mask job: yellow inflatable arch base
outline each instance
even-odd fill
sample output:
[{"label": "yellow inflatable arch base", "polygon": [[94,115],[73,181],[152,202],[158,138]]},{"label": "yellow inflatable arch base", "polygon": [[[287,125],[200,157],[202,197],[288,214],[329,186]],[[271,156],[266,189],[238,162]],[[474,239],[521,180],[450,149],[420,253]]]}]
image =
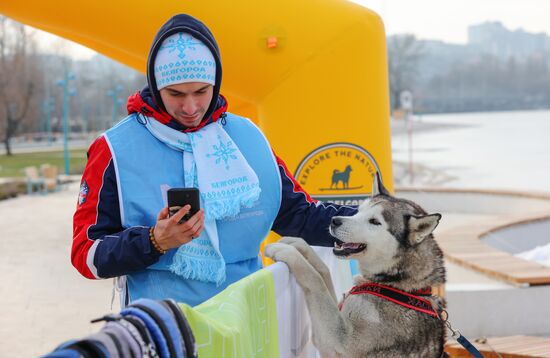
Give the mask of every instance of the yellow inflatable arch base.
[{"label": "yellow inflatable arch base", "polygon": [[140,71],[145,72],[148,49],[157,30],[168,18],[177,13],[188,13],[202,20],[213,32],[220,46],[224,71],[222,91],[229,99],[229,111],[252,118],[265,132],[277,155],[284,159],[290,171],[301,185],[315,198],[345,204],[358,204],[370,193],[373,174],[379,170],[387,187],[393,188],[390,140],[388,78],[384,28],[379,16],[367,9],[344,0],[214,1],[119,1],[29,0],[23,1],[5,0],[0,3],[0,13],[24,23],[80,43]]}]

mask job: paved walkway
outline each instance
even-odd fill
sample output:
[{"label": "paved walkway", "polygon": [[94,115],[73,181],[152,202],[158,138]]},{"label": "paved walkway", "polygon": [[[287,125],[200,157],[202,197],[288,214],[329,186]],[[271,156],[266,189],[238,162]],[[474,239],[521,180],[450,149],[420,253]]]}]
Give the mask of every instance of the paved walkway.
[{"label": "paved walkway", "polygon": [[[92,281],[84,278],[71,266],[70,257],[72,230],[72,215],[75,208],[78,192],[78,183],[73,183],[68,190],[46,195],[24,196],[0,202],[0,304],[2,308],[0,315],[0,357],[35,357],[50,351],[57,345],[71,338],[80,338],[100,328],[88,323],[91,319],[110,312],[112,280]],[[115,302],[114,311],[119,311],[119,306]]]}]

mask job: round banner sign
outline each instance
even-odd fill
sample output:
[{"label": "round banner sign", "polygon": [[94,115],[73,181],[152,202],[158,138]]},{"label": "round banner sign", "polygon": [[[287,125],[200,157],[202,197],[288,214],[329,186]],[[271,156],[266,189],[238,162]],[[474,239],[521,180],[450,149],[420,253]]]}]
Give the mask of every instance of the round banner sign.
[{"label": "round banner sign", "polygon": [[315,149],[302,160],[295,173],[295,178],[313,198],[342,205],[358,205],[371,194],[373,179],[376,172],[380,172],[378,165],[372,155],[362,147],[349,143],[332,143]]}]

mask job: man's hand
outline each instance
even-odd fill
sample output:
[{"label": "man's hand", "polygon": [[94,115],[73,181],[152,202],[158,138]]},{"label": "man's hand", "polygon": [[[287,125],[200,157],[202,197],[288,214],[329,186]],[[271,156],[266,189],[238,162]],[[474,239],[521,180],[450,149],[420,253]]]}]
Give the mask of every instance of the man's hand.
[{"label": "man's hand", "polygon": [[154,228],[154,234],[155,240],[161,249],[166,250],[178,247],[189,242],[193,239],[198,237],[204,228],[204,210],[201,209],[187,221],[181,224],[177,223],[191,210],[191,205],[186,205],[171,217],[169,217],[169,209],[166,207],[161,210],[158,215],[156,224]]}]

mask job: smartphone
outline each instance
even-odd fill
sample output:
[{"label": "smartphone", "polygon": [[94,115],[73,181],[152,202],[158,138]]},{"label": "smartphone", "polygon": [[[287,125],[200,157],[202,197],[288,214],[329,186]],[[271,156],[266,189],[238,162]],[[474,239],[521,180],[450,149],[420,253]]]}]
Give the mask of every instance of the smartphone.
[{"label": "smartphone", "polygon": [[185,205],[190,205],[191,207],[190,211],[178,222],[181,223],[185,222],[200,210],[200,196],[199,189],[195,188],[172,188],[167,191],[167,197],[169,212],[169,216],[173,215]]}]

